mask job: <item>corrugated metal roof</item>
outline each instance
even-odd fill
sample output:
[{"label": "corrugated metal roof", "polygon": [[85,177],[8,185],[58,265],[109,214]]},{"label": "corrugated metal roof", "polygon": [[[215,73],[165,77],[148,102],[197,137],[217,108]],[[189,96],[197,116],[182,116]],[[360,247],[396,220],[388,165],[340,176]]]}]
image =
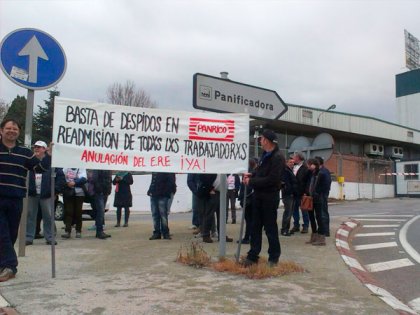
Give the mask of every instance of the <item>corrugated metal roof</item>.
[{"label": "corrugated metal roof", "polygon": [[347,133],[358,134],[362,136],[367,136],[416,144],[420,144],[420,131],[412,128],[403,126],[371,117],[351,114],[333,111],[327,111],[320,109],[290,104],[288,104],[288,110],[279,120],[288,122],[340,131]]}]

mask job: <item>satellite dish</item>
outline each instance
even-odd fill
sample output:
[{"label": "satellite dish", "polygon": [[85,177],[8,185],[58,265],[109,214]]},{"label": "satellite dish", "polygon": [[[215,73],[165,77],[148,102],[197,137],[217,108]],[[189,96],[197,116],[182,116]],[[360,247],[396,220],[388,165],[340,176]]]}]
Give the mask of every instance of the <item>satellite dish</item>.
[{"label": "satellite dish", "polygon": [[299,136],[293,140],[288,150],[289,153],[300,152],[302,152],[305,156],[306,159],[306,152],[311,145],[309,139],[303,136]]},{"label": "satellite dish", "polygon": [[329,160],[333,152],[334,139],[333,138],[330,134],[326,133],[321,133],[314,139],[312,144],[311,149],[310,157],[312,158],[316,156],[318,156],[322,157],[325,161]]}]

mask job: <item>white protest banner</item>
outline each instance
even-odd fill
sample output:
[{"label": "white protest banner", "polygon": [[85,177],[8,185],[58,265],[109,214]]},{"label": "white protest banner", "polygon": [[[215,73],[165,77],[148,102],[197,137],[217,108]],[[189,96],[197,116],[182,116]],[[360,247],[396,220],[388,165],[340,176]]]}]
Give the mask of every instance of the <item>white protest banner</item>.
[{"label": "white protest banner", "polygon": [[154,172],[197,173],[242,173],[247,171],[249,154],[249,114],[228,114],[189,112],[123,106],[69,99],[58,97],[55,100],[54,113],[52,167],[78,167],[82,168]]}]

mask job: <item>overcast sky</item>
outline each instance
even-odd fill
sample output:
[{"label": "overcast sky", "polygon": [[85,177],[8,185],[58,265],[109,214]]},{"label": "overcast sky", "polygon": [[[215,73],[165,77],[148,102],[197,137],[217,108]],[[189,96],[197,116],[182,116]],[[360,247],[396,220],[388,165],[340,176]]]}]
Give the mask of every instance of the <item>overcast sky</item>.
[{"label": "overcast sky", "polygon": [[[48,33],[60,43],[67,55],[67,72],[58,85],[61,96],[92,101],[106,101],[106,88],[114,82],[134,81],[137,86],[148,92],[161,108],[192,110],[192,85],[194,72],[218,76],[221,71],[228,71],[230,79],[276,91],[286,103],[326,109],[332,104],[337,104],[336,111],[375,117],[396,123],[395,75],[406,71],[404,53],[404,28],[420,39],[420,1],[385,0],[379,1],[292,1],[244,0],[240,1],[162,0],[137,1],[119,0],[66,0],[36,1],[0,0],[0,39],[18,28],[36,28]],[[10,102],[18,95],[26,95],[26,90],[14,84],[1,71],[0,76],[0,99]],[[48,95],[46,91],[36,91],[35,105],[43,104]]]}]

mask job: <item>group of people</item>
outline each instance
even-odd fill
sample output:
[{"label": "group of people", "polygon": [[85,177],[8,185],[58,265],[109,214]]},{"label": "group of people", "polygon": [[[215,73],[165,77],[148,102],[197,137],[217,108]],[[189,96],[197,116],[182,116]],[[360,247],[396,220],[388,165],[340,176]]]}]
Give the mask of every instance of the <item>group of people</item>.
[{"label": "group of people", "polygon": [[[246,231],[241,243],[250,243],[250,248],[243,264],[250,265],[258,262],[262,244],[262,231],[264,230],[268,240],[268,263],[273,266],[278,263],[281,251],[277,221],[277,211],[280,200],[280,189],[285,209],[280,234],[288,237],[296,232],[307,233],[310,222],[312,233],[309,243],[316,245],[325,245],[325,237],[329,235],[328,197],[332,177],[324,166],[322,158],[310,159],[305,163],[303,154],[297,153],[286,162],[278,147],[276,134],[270,130],[265,130],[259,140],[264,154],[258,159],[249,159],[249,172],[244,174],[241,182],[238,175],[198,174],[188,174],[187,183],[193,195],[193,223],[197,228],[195,233],[200,235],[204,243],[212,243],[215,230],[219,233],[219,222],[220,183],[226,181],[227,188],[226,221],[228,223],[229,203],[231,212],[231,223],[236,224],[236,201],[237,197],[245,209]],[[117,221],[115,227],[128,227],[132,196],[130,187],[133,183],[133,178],[130,172],[117,172],[112,180],[112,172],[107,170],[88,170],[80,168],[56,168],[55,185],[52,190],[51,173],[51,158],[47,144],[42,141],[36,141],[33,147],[33,152],[28,148],[18,145],[17,140],[21,130],[20,124],[14,119],[5,119],[0,126],[0,259],[0,282],[9,280],[16,275],[18,262],[14,248],[17,236],[23,205],[23,199],[26,195],[26,178],[29,171],[28,200],[28,216],[26,234],[26,245],[31,245],[35,237],[38,210],[42,212],[43,231],[46,244],[52,245],[56,229],[51,218],[51,208],[58,194],[63,194],[65,231],[61,239],[69,239],[75,226],[75,238],[82,238],[82,204],[89,198],[95,215],[96,239],[106,239],[112,236],[104,232],[104,220],[105,206],[113,184],[115,188],[114,206],[117,210]],[[153,221],[153,232],[149,240],[171,239],[168,220],[171,205],[176,189],[176,176],[172,173],[152,173],[152,178],[147,194],[150,198],[150,203]],[[299,207],[303,195],[313,196],[313,211],[302,211],[303,224],[301,231],[299,222],[300,218]],[[122,208],[125,213],[123,225],[121,224]],[[233,242],[232,238],[226,236],[226,242]],[[290,225],[292,216],[294,220],[292,229]]]},{"label": "group of people", "polygon": [[[308,233],[310,224],[312,232],[308,244],[317,245],[325,245],[325,237],[330,235],[329,224],[328,199],[331,183],[331,176],[321,156],[306,160],[303,153],[297,152],[286,161],[285,157],[281,154],[277,145],[277,136],[273,131],[266,129],[259,139],[263,152],[259,159],[249,159],[249,172],[244,174],[241,183],[239,179],[235,180],[233,175],[229,174],[227,180],[227,200],[230,200],[232,217],[232,223],[236,223],[235,201],[238,196],[241,205],[245,210],[246,229],[241,243],[251,245],[243,264],[249,266],[258,262],[262,244],[262,233],[264,229],[268,242],[268,265],[273,266],[278,263],[281,251],[277,221],[277,211],[280,200],[280,190],[284,208],[280,232],[281,236],[290,236],[297,232]],[[192,233],[200,235],[205,243],[212,243],[211,232],[214,225],[214,215],[216,214],[218,232],[220,219],[219,212],[220,185],[221,175],[211,174],[188,174],[188,186],[193,194],[193,226],[199,227]],[[306,210],[300,208],[302,196],[311,196],[313,201],[313,209]],[[301,227],[300,222],[301,214],[303,222]],[[233,241],[228,236],[226,241]],[[228,205],[225,212],[228,216]],[[293,217],[293,227],[290,226]]]}]

